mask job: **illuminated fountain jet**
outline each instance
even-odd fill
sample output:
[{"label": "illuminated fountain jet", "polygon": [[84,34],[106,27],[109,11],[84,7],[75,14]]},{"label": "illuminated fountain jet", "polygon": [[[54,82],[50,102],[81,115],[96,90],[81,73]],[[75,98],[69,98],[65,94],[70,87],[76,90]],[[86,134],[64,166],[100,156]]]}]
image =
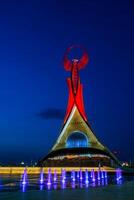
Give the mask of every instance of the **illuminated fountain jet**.
[{"label": "illuminated fountain jet", "polygon": [[49,167],[48,172],[48,176],[47,185],[50,186],[51,184],[51,178],[52,174],[51,173],[51,169]]},{"label": "illuminated fountain jet", "polygon": [[54,182],[57,181],[57,170],[55,168],[54,173]]},{"label": "illuminated fountain jet", "polygon": [[117,184],[120,184],[122,179],[122,173],[121,169],[117,169],[116,172],[116,178]]},{"label": "illuminated fountain jet", "polygon": [[75,171],[73,170],[72,169],[71,174],[72,181],[75,181]]},{"label": "illuminated fountain jet", "polygon": [[89,182],[88,170],[86,168],[85,173],[85,183],[88,184]]},{"label": "illuminated fountain jet", "polygon": [[66,170],[64,169],[62,169],[61,175],[62,183],[65,183],[66,177]]},{"label": "illuminated fountain jet", "polygon": [[24,172],[22,176],[22,185],[26,185],[27,183],[27,171],[25,167]]},{"label": "illuminated fountain jet", "polygon": [[44,174],[43,169],[41,169],[40,176],[40,184],[43,184],[44,180]]}]

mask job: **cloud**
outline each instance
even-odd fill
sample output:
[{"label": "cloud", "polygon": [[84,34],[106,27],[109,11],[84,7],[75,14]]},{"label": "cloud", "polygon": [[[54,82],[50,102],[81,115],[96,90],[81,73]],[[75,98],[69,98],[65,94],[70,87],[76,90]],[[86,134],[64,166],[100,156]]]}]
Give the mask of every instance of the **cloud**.
[{"label": "cloud", "polygon": [[40,118],[45,119],[63,119],[65,114],[65,112],[63,110],[55,108],[50,108],[48,109],[47,109],[43,111],[41,111],[41,112],[37,114]]}]

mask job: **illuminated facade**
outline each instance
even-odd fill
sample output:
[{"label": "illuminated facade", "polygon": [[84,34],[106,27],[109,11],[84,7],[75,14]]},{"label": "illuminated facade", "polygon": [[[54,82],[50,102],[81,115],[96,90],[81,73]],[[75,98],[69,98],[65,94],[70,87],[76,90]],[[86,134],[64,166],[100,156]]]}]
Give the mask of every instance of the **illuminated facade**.
[{"label": "illuminated facade", "polygon": [[[102,145],[93,132],[88,122],[87,117],[85,111],[83,97],[83,86],[80,81],[79,70],[83,68],[88,64],[89,58],[85,50],[82,48],[83,55],[82,55],[81,59],[74,59],[70,61],[68,58],[68,55],[73,47],[68,48],[64,58],[64,66],[65,70],[72,72],[70,78],[67,78],[67,82],[69,91],[69,95],[67,109],[62,129],[58,138],[55,144],[50,152],[44,159],[40,161],[40,164],[44,166],[80,166],[78,167],[85,166],[92,166],[105,165],[109,166],[113,165],[117,165],[120,163],[113,154],[103,145]],[[75,48],[77,47],[79,46],[75,46]]]}]

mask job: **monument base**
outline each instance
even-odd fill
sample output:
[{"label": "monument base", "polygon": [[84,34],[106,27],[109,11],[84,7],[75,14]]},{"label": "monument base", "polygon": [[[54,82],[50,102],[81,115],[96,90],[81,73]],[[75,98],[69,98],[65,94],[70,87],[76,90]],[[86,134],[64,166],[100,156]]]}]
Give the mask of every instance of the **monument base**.
[{"label": "monument base", "polygon": [[61,149],[54,151],[51,152],[37,164],[40,166],[47,167],[101,167],[106,166],[111,167],[115,167],[119,166],[119,162],[118,164],[116,160],[115,161],[108,152],[103,151],[99,149],[91,148],[68,148],[64,149]]}]

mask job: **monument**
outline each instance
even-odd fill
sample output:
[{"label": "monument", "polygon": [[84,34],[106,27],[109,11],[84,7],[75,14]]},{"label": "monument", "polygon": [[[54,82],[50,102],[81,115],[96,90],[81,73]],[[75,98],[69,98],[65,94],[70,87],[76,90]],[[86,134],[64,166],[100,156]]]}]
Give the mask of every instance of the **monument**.
[{"label": "monument", "polygon": [[[43,158],[38,164],[42,166],[55,167],[83,167],[112,166],[112,167],[120,165],[118,160],[109,149],[102,144],[97,138],[94,133],[88,121],[85,110],[84,106],[83,95],[83,86],[80,80],[79,71],[85,67],[88,64],[89,60],[88,54],[84,48],[79,46],[73,46],[68,48],[65,54],[64,59],[64,66],[65,70],[70,71],[70,77],[66,79],[69,91],[68,103],[63,125],[61,131],[57,140],[48,155]],[[70,51],[76,48],[80,48],[82,52],[82,57],[79,59],[75,58],[71,60],[69,58]]]}]

